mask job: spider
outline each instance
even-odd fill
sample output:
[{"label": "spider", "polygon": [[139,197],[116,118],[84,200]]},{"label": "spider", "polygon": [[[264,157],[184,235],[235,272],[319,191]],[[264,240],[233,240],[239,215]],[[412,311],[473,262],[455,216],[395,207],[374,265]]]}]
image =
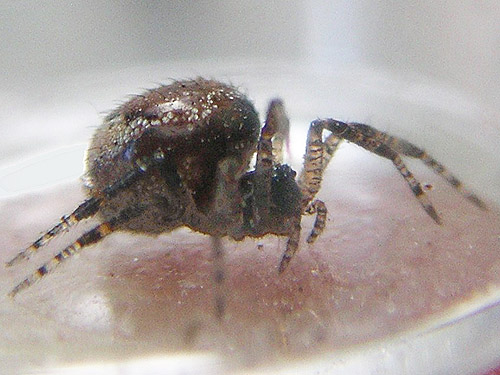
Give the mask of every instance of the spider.
[{"label": "spider", "polygon": [[[323,202],[315,198],[320,188],[324,171],[342,141],[352,142],[375,154],[391,160],[429,216],[440,225],[441,219],[420,184],[402,161],[401,155],[419,159],[445,179],[478,207],[485,209],[485,204],[469,190],[441,164],[424,151],[413,144],[360,123],[347,123],[330,118],[313,120],[309,128],[302,172],[296,180],[296,172],[282,161],[283,150],[288,141],[289,123],[282,101],[276,98],[270,102],[264,125],[261,130],[258,114],[249,100],[234,87],[215,81],[198,78],[193,80],[176,81],[136,96],[107,115],[91,140],[87,155],[86,187],[88,198],[70,214],[62,217],[58,223],[6,264],[10,266],[30,257],[57,235],[84,219],[97,215],[102,222],[81,236],[13,288],[10,293],[12,297],[52,271],[62,262],[88,246],[119,230],[155,235],[171,231],[182,226],[212,236],[216,282],[219,286],[225,279],[222,264],[223,250],[221,238],[227,236],[239,241],[246,237],[261,237],[268,234],[288,237],[287,244],[277,271],[283,273],[299,247],[302,215],[316,215],[313,227],[306,241],[312,244],[325,228],[327,210]],[[248,171],[251,160],[256,152],[255,170]],[[223,301],[219,300],[216,305],[219,312],[223,311]]]}]

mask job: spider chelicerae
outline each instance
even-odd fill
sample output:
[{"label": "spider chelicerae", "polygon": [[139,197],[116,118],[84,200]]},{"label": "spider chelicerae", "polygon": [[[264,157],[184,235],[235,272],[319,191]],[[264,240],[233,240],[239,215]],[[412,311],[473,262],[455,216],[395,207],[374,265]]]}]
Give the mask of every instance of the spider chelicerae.
[{"label": "spider chelicerae", "polygon": [[[70,214],[62,217],[58,223],[6,264],[10,266],[30,257],[57,235],[84,219],[97,215],[102,223],[81,236],[12,289],[9,295],[14,296],[50,272],[64,260],[115,231],[121,230],[156,235],[184,226],[212,236],[216,282],[219,286],[224,280],[222,237],[228,236],[238,241],[246,237],[261,237],[268,234],[284,236],[288,239],[278,270],[283,273],[299,247],[302,215],[315,215],[314,225],[306,241],[311,244],[324,231],[327,215],[326,205],[315,197],[320,189],[323,173],[341,142],[349,141],[392,161],[428,215],[440,225],[441,219],[419,183],[401,160],[402,156],[420,159],[476,205],[484,210],[485,204],[442,165],[423,150],[409,142],[377,130],[366,124],[344,122],[329,118],[313,120],[308,131],[303,170],[299,176],[281,160],[288,139],[289,123],[282,101],[276,99],[270,102],[264,125],[261,130],[258,114],[249,100],[234,87],[215,81],[198,78],[193,80],[176,81],[136,96],[107,115],[93,137],[87,155],[86,187],[88,198]],[[217,311],[222,314],[224,302],[221,297],[217,302]],[[248,171],[250,163],[256,152],[255,170]]]}]

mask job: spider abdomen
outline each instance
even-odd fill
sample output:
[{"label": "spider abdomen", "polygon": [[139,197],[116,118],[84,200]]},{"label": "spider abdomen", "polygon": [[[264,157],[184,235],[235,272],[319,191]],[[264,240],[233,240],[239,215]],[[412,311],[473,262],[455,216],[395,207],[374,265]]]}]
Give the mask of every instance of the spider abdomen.
[{"label": "spider abdomen", "polygon": [[[119,200],[139,200],[144,201],[153,196],[168,206],[165,200],[165,190],[173,190],[167,186],[174,181],[180,181],[191,193],[198,209],[204,211],[210,206],[216,181],[215,175],[219,161],[227,157],[234,157],[241,162],[241,169],[246,170],[256,149],[260,126],[258,115],[251,102],[235,88],[215,81],[198,78],[194,80],[176,82],[150,90],[129,100],[107,116],[93,137],[87,156],[87,179],[91,195],[98,195],[105,189],[121,179],[136,168],[135,162],[142,157],[148,157],[160,148],[165,158],[163,173],[154,174],[131,187],[132,191],[124,191]],[[113,199],[101,212],[111,216],[123,209],[123,205]]]}]

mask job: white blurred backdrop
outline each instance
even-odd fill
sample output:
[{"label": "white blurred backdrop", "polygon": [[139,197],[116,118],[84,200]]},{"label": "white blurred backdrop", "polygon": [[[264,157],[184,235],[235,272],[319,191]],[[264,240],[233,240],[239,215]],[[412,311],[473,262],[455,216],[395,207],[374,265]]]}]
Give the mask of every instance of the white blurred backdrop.
[{"label": "white blurred backdrop", "polygon": [[0,6],[0,70],[0,85],[4,90],[23,91],[60,75],[176,60],[211,60],[232,59],[252,61],[266,61],[287,60],[332,66],[351,64],[373,65],[400,72],[420,73],[480,94],[484,100],[498,105],[500,82],[500,4],[496,1],[436,1],[402,2],[393,0],[367,1],[328,0],[228,1],[170,1],[136,2],[90,0],[86,1],[3,2]]},{"label": "white blurred backdrop", "polygon": [[[0,3],[0,132],[0,195],[18,192],[35,180],[50,183],[62,178],[73,178],[82,172],[81,158],[87,142],[104,113],[131,94],[169,79],[205,75],[235,82],[245,88],[262,113],[270,95],[281,95],[287,100],[290,115],[304,124],[319,116],[337,117],[344,120],[367,121],[383,129],[406,128],[400,134],[431,150],[440,150],[445,142],[454,142],[439,157],[462,176],[477,181],[476,187],[500,184],[500,170],[491,170],[497,159],[497,145],[500,138],[500,5],[497,1],[467,1],[426,0],[418,2],[325,0],[232,1],[161,1],[147,2],[54,0],[41,2],[21,1]],[[465,160],[460,160],[461,150],[473,143]],[[445,107],[454,116],[444,119],[440,113]],[[408,113],[408,108],[416,103],[420,114]],[[447,124],[445,131],[435,131],[435,123]],[[474,169],[479,173],[466,175]]]}]

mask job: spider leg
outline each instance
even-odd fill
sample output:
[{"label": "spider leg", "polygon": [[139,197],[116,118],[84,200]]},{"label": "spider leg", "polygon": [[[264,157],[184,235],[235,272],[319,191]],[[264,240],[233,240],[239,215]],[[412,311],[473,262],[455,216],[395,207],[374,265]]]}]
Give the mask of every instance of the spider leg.
[{"label": "spider leg", "polygon": [[283,157],[284,149],[285,147],[288,154],[290,150],[289,139],[289,133],[290,123],[284,107],[283,101],[279,99],[275,99],[270,102],[267,113],[265,125],[272,130],[272,158],[275,164],[283,164]]},{"label": "spider leg", "polygon": [[136,161],[136,168],[131,171],[120,180],[104,189],[102,192],[96,192],[94,196],[86,200],[77,207],[71,214],[63,216],[58,223],[40,237],[28,247],[17,254],[16,256],[6,263],[7,267],[13,266],[24,259],[28,259],[32,256],[42,247],[48,244],[54,238],[63,231],[68,229],[79,222],[96,214],[104,201],[115,196],[121,191],[125,190],[138,180],[149,168],[160,163],[163,159],[162,153],[156,152],[152,158],[144,158]]},{"label": "spider leg", "polygon": [[24,259],[28,259],[37,252],[38,249],[47,244],[50,240],[54,238],[61,232],[68,229],[80,221],[93,215],[98,212],[102,200],[95,197],[91,197],[78,206],[71,214],[63,216],[57,224],[41,236],[32,244],[27,248],[18,253],[16,256],[6,263],[7,268],[8,267],[12,266]]},{"label": "spider leg", "polygon": [[285,251],[281,259],[278,270],[279,273],[283,273],[288,266],[289,263],[297,251],[299,247],[300,233],[301,232],[300,217],[292,224],[291,232],[289,235]]},{"label": "spider leg", "polygon": [[[376,154],[383,156],[391,160],[398,170],[403,177],[407,182],[415,196],[417,198],[424,209],[433,220],[438,224],[442,224],[441,220],[435,209],[419,183],[408,169],[399,156],[395,151],[387,147],[384,152]],[[379,145],[379,150],[386,148]]]},{"label": "spider leg", "polygon": [[328,135],[324,141],[322,135],[323,127],[313,122],[309,129],[306,144],[306,151],[304,157],[304,166],[298,180],[298,184],[302,193],[302,200],[301,205],[303,214],[316,214],[314,225],[306,241],[312,244],[322,232],[326,224],[327,212],[327,208],[323,201],[315,199],[314,198],[320,189],[323,174],[343,139],[332,134]]},{"label": "spider leg", "polygon": [[243,218],[241,208],[241,203],[242,199],[239,190],[239,181],[242,175],[241,166],[237,159],[229,157],[222,160],[218,163],[216,176],[217,182],[214,203],[214,218],[217,222],[217,226],[221,231],[220,235],[228,234],[235,238],[240,239],[244,238],[241,232],[243,224]]},{"label": "spider leg", "polygon": [[308,243],[313,243],[317,238],[323,231],[326,224],[327,214],[328,211],[324,202],[317,199],[307,206],[305,213],[312,214],[316,213],[316,216],[313,228],[306,241]]},{"label": "spider leg", "polygon": [[217,236],[212,236],[212,249],[214,266],[215,296],[215,312],[216,316],[219,320],[223,318],[225,313],[226,301],[224,287],[225,274],[225,270],[224,255],[225,255],[224,248],[222,242],[221,237]]},{"label": "spider leg", "polygon": [[240,164],[237,159],[229,157],[220,161],[217,167],[217,184],[214,202],[214,216],[208,219],[216,221],[215,228],[221,232],[212,235],[212,250],[214,273],[215,293],[215,312],[218,319],[224,318],[226,302],[224,286],[225,274],[224,249],[221,238],[222,235],[228,234],[239,241],[244,237],[242,233],[243,223],[243,217],[241,209],[241,196],[239,192],[239,182],[242,173]]},{"label": "spider leg", "polygon": [[320,189],[323,173],[331,160],[343,139],[331,133],[323,142],[323,124],[317,121],[313,121],[309,129],[306,144],[306,149],[304,157],[304,165],[299,177],[298,182],[303,197],[301,205],[303,213],[310,213],[315,212],[308,208],[316,195]]},{"label": "spider leg", "polygon": [[312,214],[316,213],[316,219],[312,230],[307,239],[307,243],[313,243],[322,232],[326,223],[327,209],[324,203],[320,200],[313,200],[320,188],[323,174],[343,139],[337,137],[333,134],[328,135],[324,142],[322,137],[323,127],[313,122],[309,129],[306,144],[306,149],[304,157],[304,166],[298,180],[298,184],[302,193],[302,200],[301,205],[303,214]]},{"label": "spider leg", "polygon": [[338,148],[338,147],[342,141],[342,139],[337,137],[332,134],[329,134],[325,140],[323,146],[324,148],[323,161],[322,165],[323,171],[326,169]]},{"label": "spider leg", "polygon": [[408,169],[401,159],[398,152],[391,147],[391,142],[387,141],[389,136],[385,133],[379,131],[369,125],[356,123],[346,123],[332,119],[314,120],[317,125],[330,131],[336,136],[356,144],[378,155],[391,160],[410,187],[415,196],[428,214],[436,223],[441,224],[441,220],[435,209],[419,183]]},{"label": "spider leg", "polygon": [[145,207],[130,207],[120,212],[119,215],[106,222],[100,224],[91,230],[85,233],[81,236],[73,243],[57,254],[48,262],[43,265],[11,290],[9,294],[10,297],[14,297],[19,292],[27,288],[55,269],[60,263],[74,255],[84,248],[92,244],[95,244],[114,231],[122,224],[133,218],[138,216],[144,211]]},{"label": "spider leg", "polygon": [[386,143],[394,150],[406,156],[419,159],[444,179],[467,199],[483,210],[487,208],[486,204],[474,193],[463,186],[462,182],[448,171],[448,169],[431,156],[424,150],[421,149],[409,142],[399,138],[385,134]]},{"label": "spider leg", "polygon": [[[289,122],[285,112],[282,100],[276,99],[270,102],[265,123],[261,131],[261,134],[258,142],[256,159],[255,172],[260,178],[261,183],[255,186],[255,197],[259,200],[264,200],[271,196],[271,186],[273,166],[282,161],[282,154],[283,142],[288,140],[289,126]],[[253,216],[257,225],[269,217],[269,207],[266,205],[255,205]],[[275,141],[274,147],[272,142]]]}]

